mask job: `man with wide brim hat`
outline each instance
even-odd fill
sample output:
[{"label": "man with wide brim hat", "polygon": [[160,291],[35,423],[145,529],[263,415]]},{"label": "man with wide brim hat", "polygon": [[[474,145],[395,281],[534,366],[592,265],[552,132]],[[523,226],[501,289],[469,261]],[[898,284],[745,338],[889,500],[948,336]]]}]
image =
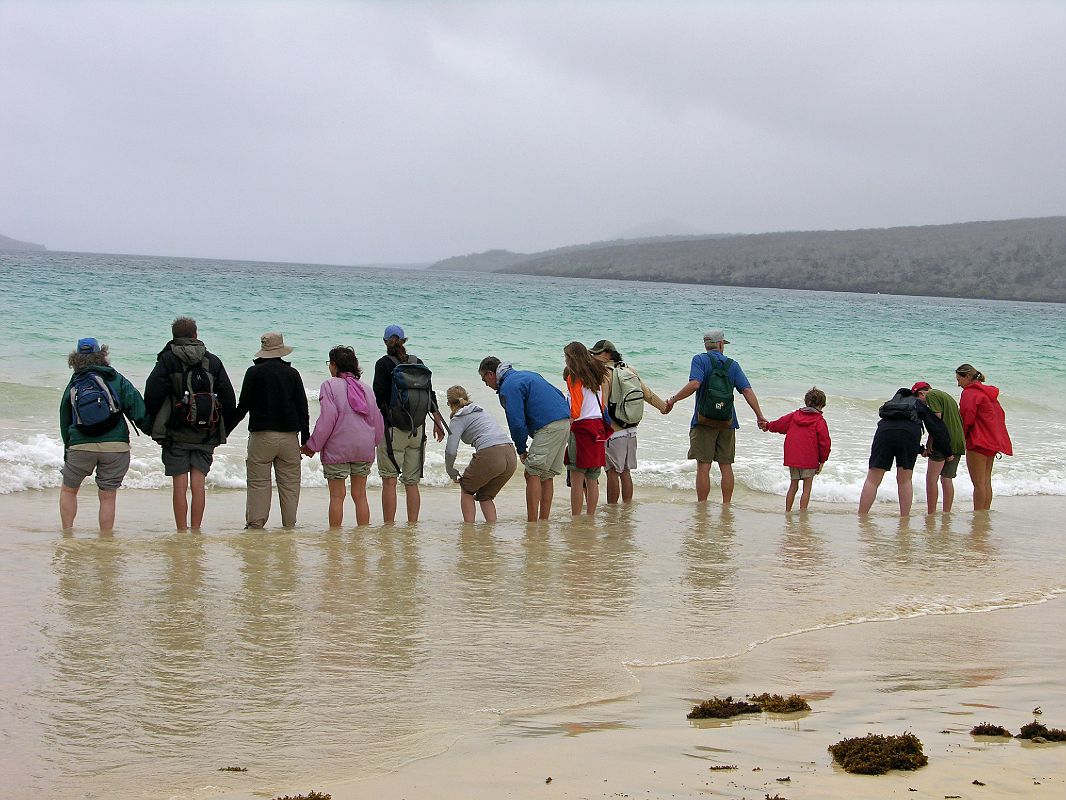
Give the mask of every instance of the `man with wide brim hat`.
[{"label": "man with wide brim hat", "polygon": [[271,505],[271,469],[277,484],[283,527],[295,527],[300,491],[301,465],[301,447],[310,438],[308,403],[301,376],[283,357],[293,352],[293,348],[285,345],[282,332],[267,332],[260,337],[261,347],[254,357],[255,363],[246,372],[237,407],[234,426],[248,414],[248,437],[246,528],[265,528]]}]

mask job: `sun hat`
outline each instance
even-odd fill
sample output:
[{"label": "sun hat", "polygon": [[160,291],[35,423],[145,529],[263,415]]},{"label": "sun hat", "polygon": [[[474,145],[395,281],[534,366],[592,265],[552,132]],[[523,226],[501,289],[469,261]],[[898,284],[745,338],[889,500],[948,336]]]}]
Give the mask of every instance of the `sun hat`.
[{"label": "sun hat", "polygon": [[100,352],[101,348],[96,338],[90,337],[86,337],[78,340],[77,345],[77,352],[85,354]]},{"label": "sun hat", "polygon": [[922,390],[928,390],[932,388],[928,382],[924,381],[918,381],[911,388],[912,394]]},{"label": "sun hat", "polygon": [[383,335],[383,340],[386,341],[392,337],[396,337],[402,340],[406,338],[402,327],[396,324],[387,325]]},{"label": "sun hat", "polygon": [[261,349],[257,352],[253,358],[280,358],[293,352],[293,348],[285,345],[283,339],[282,333],[278,332],[269,332],[261,335]]},{"label": "sun hat", "polygon": [[602,339],[595,343],[589,350],[590,354],[595,355],[609,351],[617,352],[617,349],[610,340]]},{"label": "sun hat", "polygon": [[724,330],[719,329],[712,329],[705,332],[703,337],[705,342],[720,342],[724,344],[728,344],[731,342],[725,338]]}]

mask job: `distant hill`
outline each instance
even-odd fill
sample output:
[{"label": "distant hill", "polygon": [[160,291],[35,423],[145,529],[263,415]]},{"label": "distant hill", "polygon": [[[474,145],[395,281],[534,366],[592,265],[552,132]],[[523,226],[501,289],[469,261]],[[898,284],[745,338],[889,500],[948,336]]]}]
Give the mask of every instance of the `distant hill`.
[{"label": "distant hill", "polygon": [[38,244],[20,241],[0,234],[0,251],[46,251],[46,247],[42,245]]},{"label": "distant hill", "polygon": [[637,238],[620,239],[573,245],[527,254],[498,249],[448,258],[429,265],[430,270],[468,271],[502,271],[519,272],[523,270],[512,269],[525,263],[553,256],[617,246],[670,241],[688,241],[694,239],[725,238],[736,234],[703,234],[698,236],[682,235],[667,235]]},{"label": "distant hill", "polygon": [[565,277],[602,278],[738,286],[1041,301],[1066,302],[1066,216],[943,225],[843,231],[788,232],[722,237],[671,237],[642,242],[609,243],[538,253],[497,270],[502,272]]}]

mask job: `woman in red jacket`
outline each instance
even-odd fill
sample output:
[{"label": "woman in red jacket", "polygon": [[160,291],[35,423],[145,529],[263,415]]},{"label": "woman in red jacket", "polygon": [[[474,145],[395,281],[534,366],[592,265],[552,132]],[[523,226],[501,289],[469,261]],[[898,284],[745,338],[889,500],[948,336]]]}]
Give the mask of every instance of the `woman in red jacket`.
[{"label": "woman in red jacket", "polygon": [[956,371],[957,383],[962,389],[959,405],[965,435],[967,468],[974,488],[974,510],[986,510],[990,508],[992,497],[991,473],[997,454],[1013,455],[1012,446],[1005,424],[1005,414],[998,400],[999,388],[985,384],[985,376],[970,364],[961,364]]}]

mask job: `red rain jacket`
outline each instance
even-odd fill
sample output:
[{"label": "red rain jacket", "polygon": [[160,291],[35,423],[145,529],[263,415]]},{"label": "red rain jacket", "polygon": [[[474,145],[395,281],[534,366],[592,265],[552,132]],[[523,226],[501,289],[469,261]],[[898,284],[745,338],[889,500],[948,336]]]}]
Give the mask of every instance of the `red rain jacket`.
[{"label": "red rain jacket", "polygon": [[1013,455],[1012,444],[1005,425],[1005,414],[998,401],[999,391],[997,387],[977,382],[973,382],[963,388],[959,405],[963,426],[967,450],[979,448],[1007,455]]},{"label": "red rain jacket", "polygon": [[829,458],[831,441],[827,424],[822,413],[810,408],[803,408],[768,423],[768,431],[785,434],[784,451],[784,466],[805,469],[816,469]]}]

